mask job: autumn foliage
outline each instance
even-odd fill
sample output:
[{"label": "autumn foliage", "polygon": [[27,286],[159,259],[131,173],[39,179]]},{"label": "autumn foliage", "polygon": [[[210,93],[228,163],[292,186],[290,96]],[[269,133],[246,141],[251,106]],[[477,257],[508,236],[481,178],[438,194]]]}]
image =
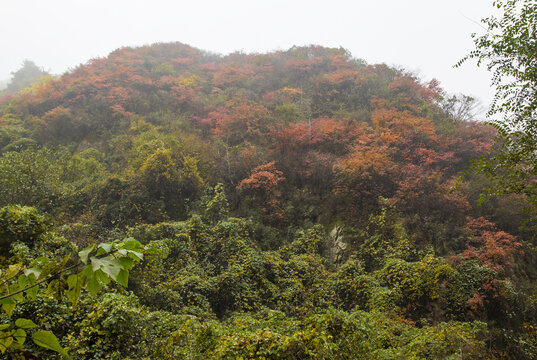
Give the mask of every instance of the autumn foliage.
[{"label": "autumn foliage", "polygon": [[[536,264],[532,230],[520,228],[526,218],[517,197],[478,204],[480,191],[488,185],[483,177],[462,174],[474,158],[487,157],[496,130],[481,123],[457,119],[444,101],[449,96],[436,80],[423,81],[411,73],[382,64],[368,64],[342,49],[309,46],[263,54],[213,54],[179,43],[117,49],[105,58],[94,59],[58,77],[47,77],[14,94],[0,97],[0,208],[17,203],[47,212],[54,220],[57,233],[84,246],[98,240],[130,235],[159,249],[132,272],[127,295],[112,293],[105,302],[86,302],[87,309],[65,309],[61,302],[54,305],[66,312],[73,329],[57,329],[67,347],[95,355],[97,343],[121,358],[300,358],[504,358],[533,352],[522,324],[535,324]],[[129,346],[108,340],[104,334],[123,334],[131,328],[115,318],[117,301],[137,310],[126,315],[149,340],[129,335]],[[0,266],[9,267],[12,258],[52,251],[57,241],[42,248],[6,247]]]}]

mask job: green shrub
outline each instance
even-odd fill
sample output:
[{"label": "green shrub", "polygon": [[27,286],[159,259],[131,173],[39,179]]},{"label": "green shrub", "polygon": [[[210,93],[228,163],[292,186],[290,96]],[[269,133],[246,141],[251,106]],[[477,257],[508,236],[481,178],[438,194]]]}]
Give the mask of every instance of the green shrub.
[{"label": "green shrub", "polygon": [[38,210],[32,207],[17,205],[8,205],[0,209],[0,246],[8,246],[14,242],[19,241],[23,242],[27,244],[31,244],[47,230],[48,224],[46,217],[38,212]]}]

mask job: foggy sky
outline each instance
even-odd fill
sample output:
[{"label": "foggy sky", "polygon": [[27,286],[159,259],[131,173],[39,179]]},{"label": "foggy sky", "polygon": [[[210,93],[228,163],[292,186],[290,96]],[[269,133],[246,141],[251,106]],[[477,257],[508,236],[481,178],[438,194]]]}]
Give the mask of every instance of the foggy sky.
[{"label": "foggy sky", "polygon": [[313,44],[331,47],[344,47],[355,57],[364,59],[369,63],[385,63],[399,66],[416,73],[425,81],[436,78],[447,91],[477,96],[487,106],[494,92],[490,87],[490,77],[484,68],[478,70],[474,62],[457,69],[451,67],[473,48],[471,33],[484,33],[479,20],[493,13],[492,0],[453,0],[449,1],[429,0],[350,0],[310,1],[296,0],[229,0],[152,1],[132,0],[0,0],[0,80],[10,78],[10,73],[18,69],[26,58],[50,72],[60,74],[95,57],[102,57],[120,46],[137,46],[159,42],[178,41],[201,49],[224,54],[235,51],[258,52],[287,49],[292,46]]}]

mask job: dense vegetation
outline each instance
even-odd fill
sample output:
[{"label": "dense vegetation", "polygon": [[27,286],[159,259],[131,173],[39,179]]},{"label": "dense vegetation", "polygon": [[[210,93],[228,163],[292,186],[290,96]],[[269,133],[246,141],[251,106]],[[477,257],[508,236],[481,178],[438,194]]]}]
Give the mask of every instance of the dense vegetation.
[{"label": "dense vegetation", "polygon": [[[27,277],[44,257],[58,269],[86,261],[93,251],[93,270],[67,277],[58,272],[48,285],[4,305],[1,329],[14,328],[0,339],[0,351],[16,356],[52,358],[56,353],[26,341],[25,350],[10,345],[22,341],[15,331],[51,331],[68,354],[77,359],[243,359],[453,358],[537,358],[537,256],[530,224],[520,227],[530,217],[522,212],[524,201],[517,195],[489,199],[478,207],[479,194],[490,184],[484,175],[460,176],[474,158],[487,156],[495,135],[493,128],[468,120],[468,98],[446,95],[435,80],[426,83],[403,70],[357,60],[344,50],[311,46],[264,54],[218,56],[178,43],[119,49],[103,59],[96,59],[57,78],[47,76],[0,101],[0,235],[2,278],[0,294],[8,294],[26,285],[8,283],[23,267]],[[124,254],[121,270],[94,264]],[[32,327],[24,327],[18,319],[32,319]],[[83,279],[83,287],[73,284],[74,279]]]}]

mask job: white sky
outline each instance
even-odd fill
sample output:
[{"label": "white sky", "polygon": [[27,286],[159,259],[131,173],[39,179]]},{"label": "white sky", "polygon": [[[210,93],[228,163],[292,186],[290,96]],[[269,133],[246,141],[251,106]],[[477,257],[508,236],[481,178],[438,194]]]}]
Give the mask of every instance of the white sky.
[{"label": "white sky", "polygon": [[10,73],[20,67],[24,59],[32,60],[52,73],[61,73],[94,57],[103,57],[118,47],[142,45],[157,42],[179,41],[201,49],[224,54],[235,51],[260,52],[286,49],[294,45],[314,44],[332,47],[345,47],[356,57],[365,59],[369,63],[385,63],[399,66],[417,73],[426,81],[436,77],[447,91],[477,96],[487,106],[493,95],[489,75],[484,68],[478,69],[474,63],[467,63],[462,68],[452,69],[453,65],[473,48],[471,32],[484,33],[478,21],[494,12],[491,0],[333,0],[327,1],[305,0],[186,0],[0,0],[0,80],[10,78]]}]

